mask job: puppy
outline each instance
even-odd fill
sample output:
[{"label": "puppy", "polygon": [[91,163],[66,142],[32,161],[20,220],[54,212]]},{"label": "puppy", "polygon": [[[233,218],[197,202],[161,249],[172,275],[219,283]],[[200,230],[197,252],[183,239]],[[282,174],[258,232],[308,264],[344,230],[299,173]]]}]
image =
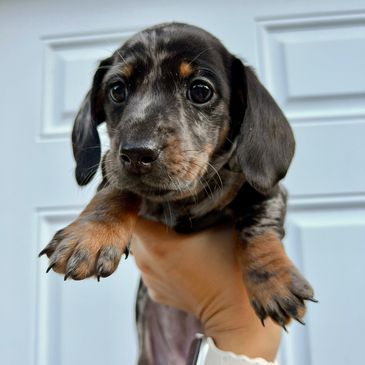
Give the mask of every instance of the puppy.
[{"label": "puppy", "polygon": [[[292,317],[302,323],[306,300],[314,301],[312,288],[285,254],[281,240],[284,234],[283,224],[286,210],[286,192],[278,182],[285,176],[293,156],[295,143],[291,129],[281,110],[257,78],[253,70],[227,51],[217,39],[202,29],[184,24],[171,23],[159,25],[140,32],[129,40],[100,64],[95,74],[91,89],[86,96],[77,115],[72,134],[73,150],[76,162],[76,179],[79,185],[86,185],[93,177],[102,158],[97,126],[105,121],[110,139],[110,150],[105,153],[102,160],[103,180],[95,196],[75,221],[57,233],[41,254],[46,254],[50,262],[49,268],[75,280],[80,280],[91,276],[106,277],[115,271],[122,255],[127,250],[137,216],[161,222],[180,232],[198,231],[224,221],[233,222],[239,234],[240,246],[239,259],[242,264],[242,274],[254,309],[261,320],[270,317],[284,328]],[[142,284],[138,299],[137,312],[142,350],[140,364],[152,363],[152,355],[146,350],[154,340],[146,334],[156,315],[160,319],[159,330],[168,332],[175,323],[190,323],[193,329],[175,342],[190,342],[185,336],[200,326],[186,315],[151,302]],[[168,312],[169,320],[161,318]]]}]

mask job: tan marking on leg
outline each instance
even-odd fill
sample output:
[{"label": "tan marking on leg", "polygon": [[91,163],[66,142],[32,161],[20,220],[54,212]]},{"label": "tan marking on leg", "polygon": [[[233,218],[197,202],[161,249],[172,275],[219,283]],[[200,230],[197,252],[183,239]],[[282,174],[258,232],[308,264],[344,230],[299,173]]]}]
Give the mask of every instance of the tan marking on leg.
[{"label": "tan marking on leg", "polygon": [[240,256],[244,267],[247,273],[250,271],[255,272],[264,271],[275,275],[277,283],[288,283],[290,280],[288,269],[291,268],[292,264],[285,252],[282,243],[274,232],[271,231],[253,238],[247,243],[243,245]]},{"label": "tan marking on leg", "polygon": [[123,253],[131,237],[137,218],[139,203],[138,199],[120,191],[110,189],[106,189],[97,193],[78,218],[67,227],[62,230],[62,234],[56,234],[51,246],[52,250],[44,250],[53,265],[54,271],[61,273],[66,273],[75,279],[82,279],[94,275],[98,275],[98,267],[102,267],[102,276],[110,275],[116,268],[119,262],[120,257]]},{"label": "tan marking on leg", "polygon": [[311,298],[313,295],[313,291],[310,285],[302,276],[287,256],[280,240],[272,230],[266,233],[253,238],[247,242],[239,242],[237,246],[238,256],[241,263],[245,281],[251,300],[256,311],[262,319],[269,316],[278,323],[283,326],[289,322],[291,318],[301,319],[305,313],[305,309],[304,300]]}]

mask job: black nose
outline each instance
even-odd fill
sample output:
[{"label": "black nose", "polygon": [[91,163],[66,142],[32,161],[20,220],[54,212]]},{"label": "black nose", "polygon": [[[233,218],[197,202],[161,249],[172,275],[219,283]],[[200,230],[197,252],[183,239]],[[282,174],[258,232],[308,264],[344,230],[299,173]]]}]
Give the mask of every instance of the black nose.
[{"label": "black nose", "polygon": [[125,145],[121,147],[120,154],[121,159],[123,164],[128,168],[139,170],[148,169],[154,161],[156,161],[159,155],[160,151],[158,148],[136,146],[132,145]]}]

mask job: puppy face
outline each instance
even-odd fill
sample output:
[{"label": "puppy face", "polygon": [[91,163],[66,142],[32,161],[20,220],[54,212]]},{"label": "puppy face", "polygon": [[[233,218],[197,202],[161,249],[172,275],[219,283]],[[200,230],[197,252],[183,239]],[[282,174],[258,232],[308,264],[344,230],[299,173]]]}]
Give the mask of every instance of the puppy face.
[{"label": "puppy face", "polygon": [[127,42],[113,57],[113,64],[104,76],[101,88],[107,126],[111,142],[110,152],[105,160],[105,167],[109,181],[117,187],[128,189],[146,197],[160,199],[175,199],[193,194],[203,187],[202,177],[212,172],[213,166],[209,164],[215,152],[219,150],[225,140],[230,121],[229,114],[229,101],[230,95],[229,80],[224,67],[226,56],[213,37],[209,37],[204,33],[175,32],[168,27],[148,30],[140,33]]},{"label": "puppy face", "polygon": [[[126,189],[153,200],[176,200],[195,194],[204,188],[207,183],[218,171],[225,156],[231,155],[234,139],[239,144],[235,152],[247,180],[263,190],[271,188],[286,172],[293,150],[285,141],[292,139],[291,131],[281,112],[251,71],[227,51],[217,39],[202,29],[182,24],[165,24],[142,31],[129,40],[109,58],[103,61],[95,75],[92,89],[87,96],[76,119],[73,134],[74,153],[77,162],[76,177],[80,184],[86,184],[93,175],[96,164],[100,159],[100,143],[95,126],[105,120],[111,143],[110,150],[104,159],[104,170],[109,183],[121,189]],[[260,120],[260,108],[265,108],[265,121]],[[280,149],[268,147],[268,139],[271,145],[281,144]],[[255,89],[255,95],[250,99],[249,88]],[[254,105],[262,100],[266,105]],[[266,130],[262,126],[267,121]]]}]

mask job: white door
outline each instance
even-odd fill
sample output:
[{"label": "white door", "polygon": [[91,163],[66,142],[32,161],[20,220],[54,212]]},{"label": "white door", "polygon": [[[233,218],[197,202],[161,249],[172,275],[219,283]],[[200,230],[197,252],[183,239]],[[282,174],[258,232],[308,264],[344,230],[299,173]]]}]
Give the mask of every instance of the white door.
[{"label": "white door", "polygon": [[1,0],[0,5],[0,145],[2,158],[0,236],[0,363],[10,365],[133,364],[136,357],[136,337],[134,329],[134,294],[137,283],[137,273],[132,259],[122,262],[116,274],[102,281],[65,282],[55,273],[45,274],[46,260],[37,258],[37,254],[56,230],[71,221],[93,194],[97,181],[84,189],[77,188],[73,175],[73,162],[69,138],[72,121],[79,104],[89,85],[98,60],[108,55],[126,38],[136,31],[149,25],[174,20],[188,22],[205,28],[218,36],[232,52],[244,57],[258,72],[287,115],[294,129],[297,141],[296,157],[286,181],[290,194],[286,246],[289,254],[313,284],[320,303],[309,307],[305,328],[295,323],[283,340],[281,359],[282,365],[358,365],[365,357],[364,339],[365,315],[364,308],[365,202],[365,1],[296,0],[214,1],[92,1]]}]

